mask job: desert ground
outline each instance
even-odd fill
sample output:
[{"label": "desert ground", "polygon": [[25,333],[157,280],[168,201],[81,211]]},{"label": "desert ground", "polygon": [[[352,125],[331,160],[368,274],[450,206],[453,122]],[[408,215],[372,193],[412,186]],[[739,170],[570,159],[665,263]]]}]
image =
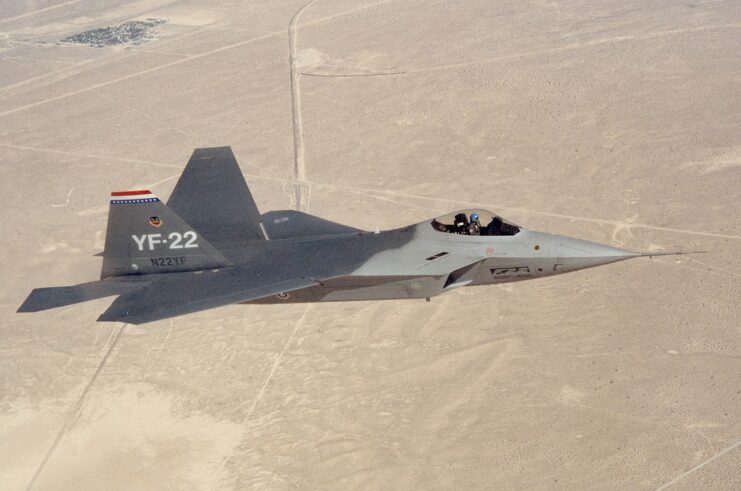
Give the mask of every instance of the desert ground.
[{"label": "desert ground", "polygon": [[[738,1],[459,1],[357,0],[183,1],[5,0],[0,3],[0,256],[0,489],[21,489],[626,489],[741,489],[741,11]],[[522,226],[636,250],[707,250],[707,254],[638,259],[542,280],[462,290],[424,300],[269,306],[237,305],[139,326],[95,322],[111,298],[30,314],[15,313],[32,288],[75,284],[98,279],[110,191],[147,188],[167,198],[194,147],[231,145],[262,212],[293,207],[366,230],[393,228],[473,206],[489,209]],[[165,19],[144,39],[103,47],[61,42],[67,36],[140,19]]]}]

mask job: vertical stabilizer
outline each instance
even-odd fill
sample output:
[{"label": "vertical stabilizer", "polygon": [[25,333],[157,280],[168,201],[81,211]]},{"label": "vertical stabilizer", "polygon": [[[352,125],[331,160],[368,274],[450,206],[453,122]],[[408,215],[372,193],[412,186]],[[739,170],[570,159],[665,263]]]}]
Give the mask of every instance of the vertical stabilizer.
[{"label": "vertical stabilizer", "polygon": [[190,224],[203,236],[217,247],[243,247],[246,243],[254,241],[264,241],[268,238],[261,223],[261,216],[236,159],[230,147],[196,148],[167,202],[168,206]]},{"label": "vertical stabilizer", "polygon": [[186,223],[148,190],[113,192],[111,197],[101,278],[125,275],[182,272],[217,268],[232,265],[228,260],[196,231]]}]

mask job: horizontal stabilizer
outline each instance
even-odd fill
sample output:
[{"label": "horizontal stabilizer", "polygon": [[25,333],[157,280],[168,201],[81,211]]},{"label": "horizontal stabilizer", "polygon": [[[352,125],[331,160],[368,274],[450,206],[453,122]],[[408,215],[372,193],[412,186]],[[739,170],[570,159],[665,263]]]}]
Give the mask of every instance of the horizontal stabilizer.
[{"label": "horizontal stabilizer", "polygon": [[304,278],[282,278],[271,282],[269,278],[262,278],[246,275],[244,271],[232,269],[197,274],[189,274],[187,278],[179,278],[157,282],[143,289],[123,294],[99,317],[97,321],[118,321],[134,324],[140,324],[196,312],[226,305],[243,302],[317,285],[317,281]]},{"label": "horizontal stabilizer", "polygon": [[56,287],[34,289],[16,312],[36,312],[49,309],[121,294],[132,290],[145,287],[148,283],[140,282],[95,281],[72,286]]}]

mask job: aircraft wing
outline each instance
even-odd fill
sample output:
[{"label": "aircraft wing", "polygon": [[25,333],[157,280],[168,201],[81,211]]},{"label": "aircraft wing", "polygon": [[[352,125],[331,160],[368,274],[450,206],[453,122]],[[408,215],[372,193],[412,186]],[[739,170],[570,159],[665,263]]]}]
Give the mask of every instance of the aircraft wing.
[{"label": "aircraft wing", "polygon": [[252,274],[240,268],[231,268],[215,271],[206,271],[198,273],[176,273],[177,277],[155,282],[144,288],[122,294],[111,305],[98,319],[98,321],[118,321],[134,324],[140,324],[232,304],[248,301],[317,285],[318,280],[298,277],[294,278],[282,277],[267,278]]},{"label": "aircraft wing", "polygon": [[265,240],[265,235],[262,230],[260,214],[233,153],[230,147],[196,148],[168,200],[167,206],[217,248],[228,246],[239,246],[248,241]]},{"label": "aircraft wing", "polygon": [[271,240],[284,239],[300,237],[355,234],[363,232],[359,229],[340,224],[298,211],[282,210],[280,211],[271,211],[262,215],[262,222],[268,235]]}]

